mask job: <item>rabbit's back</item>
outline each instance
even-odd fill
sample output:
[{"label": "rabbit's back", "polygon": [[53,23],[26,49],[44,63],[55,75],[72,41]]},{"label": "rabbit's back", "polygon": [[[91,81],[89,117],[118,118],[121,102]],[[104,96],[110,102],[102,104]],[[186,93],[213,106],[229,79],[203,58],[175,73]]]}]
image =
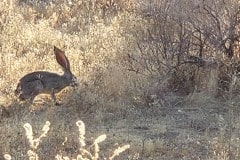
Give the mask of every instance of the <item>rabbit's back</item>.
[{"label": "rabbit's back", "polygon": [[24,100],[33,97],[33,98],[37,95],[41,93],[48,93],[46,94],[56,93],[63,89],[64,88],[69,85],[69,83],[66,77],[53,73],[43,71],[39,71],[37,72],[33,72],[28,74],[21,78],[15,91],[16,94],[20,96],[18,97],[22,100]]}]

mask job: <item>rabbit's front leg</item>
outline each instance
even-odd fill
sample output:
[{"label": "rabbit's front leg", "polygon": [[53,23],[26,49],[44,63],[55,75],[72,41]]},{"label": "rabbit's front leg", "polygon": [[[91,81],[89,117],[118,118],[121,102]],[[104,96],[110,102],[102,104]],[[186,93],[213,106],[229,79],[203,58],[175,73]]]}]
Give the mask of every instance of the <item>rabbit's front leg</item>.
[{"label": "rabbit's front leg", "polygon": [[53,107],[54,105],[59,106],[61,104],[58,102],[57,101],[54,90],[53,88],[51,92],[51,97],[53,101],[52,100],[53,104],[52,102]]}]

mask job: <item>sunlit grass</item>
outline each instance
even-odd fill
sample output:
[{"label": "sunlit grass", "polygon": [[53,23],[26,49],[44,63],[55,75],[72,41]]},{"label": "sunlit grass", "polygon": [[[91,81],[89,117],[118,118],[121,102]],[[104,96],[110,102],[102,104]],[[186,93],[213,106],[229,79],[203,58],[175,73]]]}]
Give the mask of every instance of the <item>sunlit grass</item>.
[{"label": "sunlit grass", "polygon": [[[213,66],[200,67],[196,65],[188,64],[181,65],[177,70],[173,69],[170,73],[163,69],[173,65],[166,60],[155,61],[154,51],[158,49],[159,28],[164,22],[154,21],[154,17],[161,17],[160,11],[154,10],[148,13],[147,9],[154,7],[154,3],[160,4],[160,1],[154,1],[151,7],[147,6],[147,1],[139,0],[99,0],[95,1],[73,0],[46,1],[42,0],[33,1],[27,0],[5,0],[0,3],[0,91],[0,122],[3,126],[0,132],[0,146],[0,152],[6,153],[3,158],[7,159],[20,158],[39,159],[39,157],[54,157],[58,159],[79,159],[100,159],[104,156],[110,159],[118,158],[123,154],[128,154],[129,159],[140,159],[142,155],[151,158],[167,156],[186,158],[194,148],[188,147],[188,142],[200,144],[196,137],[190,138],[192,124],[188,127],[189,132],[175,142],[167,144],[162,137],[168,136],[168,132],[176,129],[169,129],[167,124],[161,124],[162,118],[175,127],[178,125],[171,121],[178,116],[182,118],[186,117],[195,122],[194,117],[187,115],[187,111],[193,109],[199,110],[211,103],[218,101],[215,97],[219,90],[219,75],[223,76],[229,72],[227,67],[220,69]],[[53,52],[53,46],[57,46],[65,52],[70,61],[71,69],[74,75],[76,75],[80,85],[76,89],[66,88],[57,97],[63,102],[62,106],[50,106],[47,101],[41,105],[35,104],[29,106],[24,102],[19,102],[13,93],[20,78],[26,74],[35,71],[42,70],[62,74],[61,67],[57,64]],[[229,143],[209,139],[203,136],[203,140],[209,140],[208,149],[212,157],[216,159],[228,159],[230,151],[238,157],[238,145],[231,142],[235,147],[229,148]],[[101,130],[98,132],[97,128],[99,123],[109,131],[113,125],[117,124],[124,128],[120,136],[113,133],[113,137],[109,143],[110,136]],[[137,116],[143,116],[147,126],[152,126],[156,133],[148,135],[148,127],[141,127],[139,133],[132,127],[139,122]],[[76,119],[86,118],[91,134],[85,130],[85,124],[81,121],[76,122],[79,131],[75,133],[76,129],[70,130]],[[136,66],[136,72],[129,71],[128,55],[135,57]],[[209,45],[206,52],[207,58],[211,59],[212,50]],[[175,110],[173,116],[163,113],[164,109]],[[31,127],[41,127],[43,121],[47,121],[42,131]],[[174,23],[170,23],[165,29],[173,24],[179,29],[178,22],[173,19]],[[232,88],[237,90],[239,84],[237,80]],[[239,122],[234,120],[235,128],[239,128]],[[229,94],[223,94],[223,100],[226,101]],[[47,100],[44,94],[36,98]],[[236,97],[234,105],[238,106],[238,97]],[[179,149],[176,143],[187,148]],[[148,66],[158,61],[158,66]],[[27,132],[22,134],[22,125]],[[129,122],[132,117],[136,118],[134,122]],[[70,141],[65,135],[75,139]],[[149,60],[148,54],[154,55]],[[70,143],[68,147],[64,146],[65,143]],[[52,155],[41,155],[47,152]],[[132,141],[138,143],[128,145]],[[169,30],[159,30],[164,33]],[[141,52],[146,56],[141,58]],[[140,51],[139,44],[143,45]],[[238,138],[232,139],[237,142]],[[78,153],[72,152],[77,149]],[[144,134],[143,138],[139,134]],[[175,58],[172,62],[176,62]]]}]

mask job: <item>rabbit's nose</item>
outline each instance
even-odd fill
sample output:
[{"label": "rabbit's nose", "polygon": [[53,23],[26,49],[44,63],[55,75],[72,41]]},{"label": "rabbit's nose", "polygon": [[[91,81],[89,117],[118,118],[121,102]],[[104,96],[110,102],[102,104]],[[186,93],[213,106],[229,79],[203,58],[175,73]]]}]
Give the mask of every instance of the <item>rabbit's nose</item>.
[{"label": "rabbit's nose", "polygon": [[71,85],[71,87],[77,87],[78,85],[78,83],[76,82],[72,82]]},{"label": "rabbit's nose", "polygon": [[72,86],[73,87],[77,87],[78,86],[78,82],[76,77],[74,76],[72,79],[71,87]]}]

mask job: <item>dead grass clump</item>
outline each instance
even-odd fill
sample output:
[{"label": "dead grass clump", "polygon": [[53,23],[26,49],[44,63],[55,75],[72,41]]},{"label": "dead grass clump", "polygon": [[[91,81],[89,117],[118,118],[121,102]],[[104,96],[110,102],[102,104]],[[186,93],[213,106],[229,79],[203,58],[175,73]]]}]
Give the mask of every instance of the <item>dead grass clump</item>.
[{"label": "dead grass clump", "polygon": [[208,92],[211,94],[216,95],[219,86],[218,84],[219,70],[217,66],[199,66],[194,64],[190,64],[186,63],[186,64],[180,66],[176,68],[171,75],[168,82],[168,88],[175,92],[179,93],[183,95],[187,95],[194,92],[199,92],[203,91],[204,92]]},{"label": "dead grass clump", "polygon": [[[240,158],[239,151],[239,138],[234,138],[232,137],[230,141],[226,141],[226,137],[218,137],[216,138],[215,138],[211,141],[210,141],[212,153],[212,158],[218,160],[236,159],[238,159]],[[222,139],[223,138],[225,139]]]},{"label": "dead grass clump", "polygon": [[232,97],[233,96],[236,96],[239,92],[240,79],[239,74],[239,63],[237,59],[230,59],[232,60],[227,59],[223,61],[222,62],[221,66],[219,66],[218,83],[218,94],[219,96],[228,98],[227,94],[230,93]]}]

